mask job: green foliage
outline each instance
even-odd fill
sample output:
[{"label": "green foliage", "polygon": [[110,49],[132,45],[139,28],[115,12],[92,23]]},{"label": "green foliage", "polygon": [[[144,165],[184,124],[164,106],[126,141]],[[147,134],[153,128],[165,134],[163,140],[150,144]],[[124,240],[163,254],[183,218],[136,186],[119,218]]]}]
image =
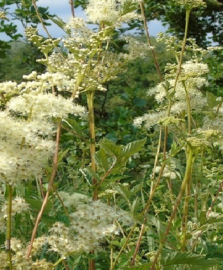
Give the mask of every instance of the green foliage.
[{"label": "green foliage", "polygon": [[127,269],[134,270],[148,270],[149,268],[152,264],[153,263],[147,263],[139,266],[127,267],[122,270],[129,270]]},{"label": "green foliage", "polygon": [[[196,9],[192,10],[190,17],[190,22],[188,34],[188,37],[195,38],[197,44],[203,47],[210,46],[213,42],[217,42],[220,46],[222,43],[222,36],[221,36],[223,24],[222,5],[220,1],[211,1],[207,0],[203,2],[205,2],[207,7],[202,9]],[[151,1],[145,0],[146,12],[146,17],[148,18],[157,19],[162,21],[164,25],[168,26],[168,31],[172,33],[182,39],[184,32],[185,23],[184,16],[185,11],[183,7],[175,4],[177,3],[173,0],[160,0],[158,6],[155,1]],[[219,22],[216,24],[215,22]]]},{"label": "green foliage", "polygon": [[[49,162],[44,170],[42,177],[36,177],[36,182],[23,181],[15,187],[13,195],[23,197],[29,205],[29,211],[25,213],[18,213],[13,216],[12,236],[22,240],[22,253],[29,241],[36,218],[43,204],[43,200],[49,195],[38,227],[36,242],[41,241],[40,250],[31,256],[33,260],[44,259],[55,264],[54,269],[88,269],[88,260],[95,266],[89,269],[108,270],[144,270],[153,269],[175,270],[209,269],[214,270],[222,268],[223,249],[221,236],[223,232],[222,199],[222,144],[219,149],[217,143],[222,142],[222,136],[211,126],[219,115],[221,120],[222,91],[220,62],[222,57],[222,52],[213,52],[204,59],[212,68],[208,75],[209,85],[196,90],[201,92],[200,101],[206,100],[205,106],[198,110],[200,103],[192,109],[190,107],[196,96],[193,91],[195,82],[201,78],[193,72],[193,67],[197,62],[190,63],[192,72],[179,64],[179,47],[177,42],[177,51],[167,51],[163,43],[158,43],[152,38],[161,71],[167,75],[164,82],[166,92],[161,101],[146,93],[151,87],[153,92],[159,80],[150,52],[144,59],[131,61],[125,68],[127,72],[110,81],[101,81],[100,70],[103,66],[107,72],[109,66],[103,65],[106,60],[106,53],[126,53],[126,43],[116,39],[125,29],[105,31],[101,23],[102,42],[98,35],[95,49],[98,53],[87,54],[81,59],[88,45],[74,46],[69,50],[60,51],[59,40],[43,40],[36,35],[32,38],[37,40],[49,57],[53,54],[61,56],[60,60],[65,61],[69,51],[76,66],[65,68],[66,74],[80,73],[82,78],[98,80],[107,88],[107,92],[85,89],[83,84],[74,80],[72,87],[82,87],[76,102],[86,106],[87,98],[94,93],[93,108],[88,107],[90,114],[95,114],[95,122],[86,116],[81,118],[71,115],[61,121],[61,131],[58,156]],[[27,74],[34,70],[39,74],[46,68],[34,61],[44,56],[30,44],[18,42],[0,43],[5,58],[0,60],[0,81],[11,80],[22,82],[22,75]],[[171,31],[177,31],[178,36],[182,35],[181,27],[184,22],[181,17],[184,8],[175,6],[173,1],[163,1],[159,3],[152,1],[145,1],[147,16],[160,17],[163,21],[170,22]],[[195,9],[192,13],[191,22],[197,26],[197,34],[193,30],[188,34],[195,37],[202,46],[207,45],[205,33],[210,30],[215,33],[214,38],[219,39],[215,26],[208,26],[200,17],[212,16],[217,6],[211,0],[208,6],[212,9],[207,11]],[[15,16],[25,24],[30,23],[37,25],[38,20],[30,0],[16,2]],[[188,98],[183,101],[188,105],[183,111],[173,115],[171,110],[180,97],[175,97],[179,85],[169,82],[168,78],[181,81]],[[150,128],[133,126],[134,119],[148,114],[155,115],[164,109],[165,115]],[[79,248],[79,234],[87,237],[85,245],[90,244],[98,232],[103,232],[98,245],[89,251],[77,250],[63,253],[66,247]],[[65,24],[59,17],[50,15],[47,8],[38,8],[40,15],[45,21],[49,19],[62,29]],[[102,226],[105,219],[111,216],[110,208],[129,220],[122,224],[116,217],[108,227]],[[55,82],[46,91],[52,91],[59,97],[70,98],[70,92],[61,90]],[[3,23],[2,30],[16,41],[16,25]],[[189,59],[194,51],[193,59],[202,60],[197,55],[200,49],[190,46],[188,41],[186,48],[189,52],[185,59]],[[127,0],[123,9],[127,13],[136,7]],[[88,1],[74,1],[75,6],[86,6]],[[4,1],[4,5],[0,3],[1,8],[5,8],[16,1]],[[47,71],[56,71],[60,64],[58,60],[58,65],[51,65]],[[12,118],[22,121],[20,113],[14,113]],[[136,36],[137,41],[147,42],[144,36]],[[49,135],[42,135],[38,128],[34,131],[43,139]],[[86,231],[84,226],[90,221],[94,224]],[[1,232],[0,242],[2,246],[6,238]],[[3,210],[4,199],[0,195],[0,203]],[[203,126],[208,116],[210,120],[207,127]],[[139,22],[132,22],[129,27],[140,25]],[[3,183],[0,190],[7,195]],[[200,33],[200,21],[205,26]],[[57,246],[64,243],[61,250],[57,250]],[[191,87],[184,86],[191,80]],[[48,244],[45,239],[56,241]],[[0,225],[6,221],[0,217]],[[96,224],[100,230],[92,230]],[[12,251],[13,259],[18,251]],[[174,66],[175,56],[178,62]],[[70,38],[72,31],[67,31]],[[171,63],[166,70],[166,63]],[[52,177],[56,182],[51,184]],[[3,96],[8,90],[1,92]],[[55,173],[55,165],[59,166]],[[44,64],[49,65],[44,58]],[[50,84],[51,80],[43,82]],[[108,230],[114,230],[112,235]],[[156,255],[157,261],[153,262]]]},{"label": "green foliage", "polygon": [[129,143],[125,146],[117,145],[112,141],[105,138],[99,143],[100,151],[96,152],[94,158],[96,162],[98,170],[98,173],[92,170],[91,167],[81,170],[88,183],[92,183],[92,179],[96,179],[99,184],[103,182],[108,178],[109,183],[122,179],[122,174],[126,169],[126,164],[131,156],[135,154],[141,150],[147,140],[145,139]]},{"label": "green foliage", "polygon": [[[16,41],[20,38],[22,38],[22,34],[18,32],[17,27],[17,23],[14,23],[15,20],[19,20],[25,29],[30,23],[35,27],[40,23],[35,11],[33,4],[32,6],[32,1],[28,0],[15,0],[17,1],[11,0],[5,0],[0,3],[0,12],[6,13],[6,17],[8,13],[11,15],[9,19],[7,16],[8,21],[2,20],[1,18],[0,23],[0,32],[4,33],[9,37],[11,41]],[[0,40],[0,59],[4,58],[8,56],[7,50],[10,49],[10,43],[3,40]],[[45,25],[50,25],[47,21],[49,17],[54,17],[48,12],[48,8],[40,7],[38,7],[39,14],[40,14]],[[10,11],[12,5],[16,6],[14,10],[15,11]],[[35,65],[35,62],[33,62],[33,65]]]},{"label": "green foliage", "polygon": [[160,261],[163,266],[163,269],[168,270],[174,269],[173,268],[173,266],[182,264],[183,265],[190,265],[190,268],[188,269],[198,269],[195,267],[199,267],[203,269],[209,268],[218,265],[219,262],[220,264],[220,261],[213,259],[208,259],[204,256],[190,253],[175,252],[175,253],[170,254],[169,253],[167,257]]},{"label": "green foliage", "polygon": [[23,80],[23,75],[31,74],[30,73],[35,70],[40,73],[44,71],[44,66],[36,62],[37,59],[42,57],[42,55],[38,49],[30,44],[26,43],[22,41],[18,41],[14,42],[6,43],[9,47],[8,50],[4,49],[4,53],[7,55],[4,58],[0,59],[0,81],[7,81],[5,80],[11,81],[9,80],[20,82]]}]

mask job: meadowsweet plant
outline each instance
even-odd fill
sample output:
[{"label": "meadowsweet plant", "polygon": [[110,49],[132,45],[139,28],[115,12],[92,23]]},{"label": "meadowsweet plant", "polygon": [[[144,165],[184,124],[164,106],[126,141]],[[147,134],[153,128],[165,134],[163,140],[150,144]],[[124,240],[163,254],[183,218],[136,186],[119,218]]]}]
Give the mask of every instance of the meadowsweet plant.
[{"label": "meadowsweet plant", "polygon": [[[222,265],[217,255],[222,253],[221,243],[217,234],[222,232],[222,206],[221,195],[223,183],[218,183],[222,176],[221,153],[223,147],[222,110],[222,99],[206,91],[209,86],[208,80],[209,68],[205,60],[214,49],[200,49],[192,38],[187,38],[190,14],[193,9],[206,7],[204,1],[174,1],[185,9],[186,17],[184,40],[180,41],[172,36],[160,34],[157,40],[165,44],[167,51],[171,52],[176,59],[176,63],[167,63],[162,75],[155,54],[155,49],[151,44],[145,18],[143,1],[129,0],[111,0],[103,1],[89,0],[86,9],[88,22],[95,24],[95,30],[84,20],[73,16],[67,23],[58,18],[51,19],[64,30],[64,38],[52,39],[47,30],[48,39],[39,35],[37,30],[29,26],[26,30],[27,39],[40,49],[44,56],[39,62],[45,66],[45,73],[39,74],[35,71],[23,77],[23,82],[18,83],[10,81],[0,83],[1,106],[0,117],[1,160],[0,179],[1,197],[0,233],[5,236],[0,254],[1,264],[4,269],[109,269],[200,269],[216,269]],[[107,92],[107,85],[121,73],[128,72],[128,64],[139,58],[147,58],[151,50],[161,81],[156,86],[145,91],[154,102],[154,108],[140,116],[127,120],[133,122],[134,129],[138,129],[149,136],[123,145],[119,145],[108,139],[97,124],[95,100],[100,100],[100,94]],[[130,23],[134,20],[142,21],[145,27],[148,44],[133,36],[116,36],[124,23]],[[133,174],[130,169],[135,160],[139,158],[138,151],[147,152],[145,164],[138,166],[139,175]],[[33,5],[42,23],[35,0],[33,0]],[[119,41],[124,45],[117,50]],[[5,19],[4,14],[0,14],[1,19]]]},{"label": "meadowsweet plant", "polygon": [[[1,253],[5,266],[11,269],[35,269],[38,264],[38,269],[52,269],[69,255],[82,252],[88,253],[93,252],[100,247],[101,241],[120,231],[118,224],[123,223],[127,225],[133,222],[132,218],[120,210],[101,202],[97,201],[99,184],[122,163],[126,163],[129,156],[140,149],[144,142],[127,149],[120,147],[114,161],[109,156],[110,152],[106,152],[102,158],[108,158],[107,164],[103,166],[104,171],[101,176],[96,176],[96,163],[94,159],[95,149],[94,95],[97,90],[105,92],[104,83],[114,78],[118,73],[123,72],[128,61],[141,56],[136,50],[128,50],[127,44],[124,53],[117,54],[108,49],[116,27],[135,18],[141,19],[135,10],[137,6],[134,1],[125,1],[116,4],[111,0],[112,8],[108,8],[107,3],[103,1],[99,7],[95,1],[91,1],[87,9],[87,13],[91,21],[100,25],[98,31],[91,30],[82,19],[72,18],[69,23],[62,26],[67,36],[63,39],[45,39],[37,34],[36,29],[30,28],[26,29],[27,38],[42,50],[45,58],[39,61],[46,66],[46,71],[43,75],[34,72],[24,77],[24,81],[20,84],[13,82],[7,82],[1,83],[0,90],[2,98],[1,127],[1,150],[2,160],[1,181],[2,189],[6,185],[6,192],[8,200],[2,207],[1,229],[6,231],[6,253]],[[68,116],[85,118],[89,117],[91,169],[93,189],[93,201],[89,199],[84,204],[80,202],[70,213],[66,212],[69,216],[70,223],[68,227],[59,221],[52,226],[49,236],[37,238],[40,246],[48,244],[51,250],[58,253],[62,258],[54,266],[43,259],[32,260],[31,256],[32,248],[35,244],[35,240],[37,229],[51,190],[55,188],[53,183],[57,169],[61,124]],[[24,243],[19,240],[11,240],[14,216],[20,215],[20,211],[27,211],[27,203],[18,197],[13,198],[13,194],[18,192],[18,187],[25,181],[30,181],[36,178],[42,186],[41,180],[53,157],[53,165],[46,195],[42,193],[44,200],[33,230],[30,244]],[[75,103],[81,93],[86,93],[88,111],[83,107]],[[66,198],[57,195],[66,210]],[[99,18],[94,18],[95,14],[104,14],[106,18]],[[58,236],[62,233],[59,246]],[[90,267],[93,267],[94,262],[90,260]],[[133,44],[132,39],[125,42]],[[24,251],[28,248],[27,258]],[[62,44],[66,50],[61,50]],[[110,19],[115,15],[115,20]],[[18,207],[16,211],[14,204]]]}]

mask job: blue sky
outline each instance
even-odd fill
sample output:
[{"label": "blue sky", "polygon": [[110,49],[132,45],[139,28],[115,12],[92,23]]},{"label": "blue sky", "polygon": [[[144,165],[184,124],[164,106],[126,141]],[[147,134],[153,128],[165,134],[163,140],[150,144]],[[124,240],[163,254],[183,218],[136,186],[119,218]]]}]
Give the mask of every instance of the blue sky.
[{"label": "blue sky", "polygon": [[[68,22],[71,17],[71,11],[69,3],[69,0],[41,0],[37,1],[37,6],[48,7],[49,7],[49,11],[51,14],[55,14],[60,17],[63,21]],[[159,32],[164,31],[165,31],[165,29],[159,21],[155,20],[149,23],[149,27],[150,35],[152,36],[156,36]],[[52,37],[60,37],[64,35],[64,32],[55,25],[52,22],[52,26],[48,27],[47,27]],[[75,11],[75,15],[78,17],[86,18],[86,17],[84,13],[81,9],[82,8],[77,8]],[[24,30],[22,26],[18,21],[18,29],[20,33],[24,34]],[[45,34],[41,26],[39,26],[38,29],[39,34],[44,35],[46,35]],[[0,39],[7,39],[7,38],[2,32],[1,35]]]}]

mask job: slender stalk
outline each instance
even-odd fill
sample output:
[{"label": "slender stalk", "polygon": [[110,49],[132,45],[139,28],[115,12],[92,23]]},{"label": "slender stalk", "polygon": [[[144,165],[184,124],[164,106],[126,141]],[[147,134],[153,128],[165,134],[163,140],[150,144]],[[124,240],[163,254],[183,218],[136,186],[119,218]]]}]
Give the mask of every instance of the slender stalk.
[{"label": "slender stalk", "polygon": [[163,239],[161,240],[159,248],[156,254],[152,265],[150,269],[151,270],[155,270],[155,267],[158,259],[161,253],[166,240],[167,236],[168,235],[172,225],[172,221],[173,221],[177,212],[178,206],[185,192],[186,187],[191,178],[192,166],[194,161],[192,149],[188,146],[186,156],[187,154],[187,162],[185,174],[184,178],[181,185],[180,191],[178,195],[178,196],[168,223],[164,235]]},{"label": "slender stalk", "polygon": [[38,177],[38,182],[37,183],[39,187],[41,194],[43,200],[45,196],[45,195],[43,186],[41,177]]},{"label": "slender stalk", "polygon": [[64,259],[62,256],[54,265],[54,267],[55,267],[61,263]]},{"label": "slender stalk", "polygon": [[191,9],[187,9],[186,12],[186,20],[184,36],[181,52],[178,66],[176,77],[175,79],[174,90],[175,92],[176,87],[179,77],[181,70],[183,59],[183,57],[186,45],[187,36],[188,32],[189,20]]},{"label": "slender stalk", "polygon": [[[187,178],[191,175],[191,171],[188,177],[188,170],[191,169],[192,163],[192,150],[190,149],[189,153],[187,160],[187,167],[184,179],[182,183],[180,192],[178,196],[168,224],[167,227],[164,238],[163,239],[160,244],[160,246],[156,254],[151,270],[155,270],[155,266],[159,256],[163,248],[163,246],[166,240],[166,238],[170,230],[172,223],[172,222],[175,217],[177,210],[178,206],[180,202],[189,180],[191,178]],[[191,9],[187,9],[186,12],[186,20],[184,37],[180,56],[176,77],[175,76],[174,91],[175,91],[181,70],[183,59],[184,52],[185,50],[187,37],[189,22],[189,20]],[[168,111],[170,114],[171,103],[171,99],[169,103]],[[167,139],[168,129],[166,129],[165,132],[166,139]]]},{"label": "slender stalk", "polygon": [[[165,167],[165,163],[167,146],[168,131],[168,127],[165,127],[164,134],[164,144],[163,157],[164,161],[161,167],[160,173],[158,178],[154,187],[150,193],[150,196],[146,205],[143,210],[144,214],[145,215],[148,211],[154,195],[157,187],[158,187],[161,177]],[[186,10],[186,21],[185,30],[182,48],[180,58],[178,65],[178,68],[175,80],[174,87],[175,92],[180,73],[186,44],[187,35],[188,31],[190,10]],[[140,2],[140,6],[142,15],[143,16],[144,26],[146,33],[147,39],[150,46],[151,46],[150,38],[144,11],[144,6],[142,2]],[[144,218],[140,233],[139,239],[138,239],[134,255],[136,258],[137,253],[139,249],[139,245],[141,240],[143,231],[146,219]],[[159,67],[154,50],[152,49],[153,58],[161,81],[163,80]],[[167,116],[169,116],[171,111],[172,101],[170,98],[167,111]],[[133,257],[131,265],[134,265],[134,260],[136,259]],[[175,211],[176,212],[177,210],[177,206]],[[158,258],[157,256],[156,261]]]},{"label": "slender stalk", "polygon": [[[190,193],[191,179],[189,179],[186,187],[184,204],[182,222],[182,241],[181,250],[184,251],[185,251],[186,245],[186,240],[187,224],[189,207]],[[185,90],[186,100],[187,106],[187,110],[188,128],[188,134],[191,134],[192,126],[192,122],[191,107],[190,98],[186,87],[185,82],[183,82],[183,86]]]},{"label": "slender stalk", "polygon": [[223,181],[222,181],[218,189],[217,193],[214,198],[211,204],[211,205],[208,210],[206,214],[207,219],[208,218],[210,214],[213,209],[213,207],[217,200],[219,196],[223,189]]},{"label": "slender stalk", "polygon": [[[36,0],[32,0],[32,3],[33,5],[38,18],[41,24],[49,39],[53,40],[53,39],[48,30],[44,24],[44,22],[38,10],[38,8],[36,4]],[[64,56],[61,50],[57,47],[56,48],[57,52],[59,53],[62,58],[64,58]],[[53,93],[55,89],[53,85],[52,87]],[[45,54],[46,58],[48,57]]]},{"label": "slender stalk", "polygon": [[52,37],[49,32],[45,25],[44,24],[43,20],[39,13],[38,8],[36,4],[36,1],[34,0],[32,0],[32,3],[36,12],[38,18],[41,23],[42,26],[44,30],[47,34],[50,39],[52,39]]},{"label": "slender stalk", "polygon": [[13,269],[12,265],[12,261],[11,244],[11,236],[12,218],[12,200],[13,194],[12,196],[13,190],[12,192],[12,187],[11,185],[7,185],[8,199],[8,204],[7,217],[7,221],[6,238],[6,250],[8,261],[9,269],[11,270]]},{"label": "slender stalk", "polygon": [[151,48],[153,58],[157,71],[158,74],[160,78],[160,81],[163,81],[163,79],[160,69],[156,56],[155,52],[152,46],[152,44],[150,38],[149,32],[147,24],[147,21],[145,15],[145,10],[144,5],[142,1],[140,1],[140,6],[141,12],[143,19],[144,27],[148,43]]},{"label": "slender stalk", "polygon": [[64,212],[70,221],[72,220],[66,207],[64,204],[64,203],[59,194],[57,190],[53,184],[54,193],[56,194],[56,195],[61,204],[64,211]]},{"label": "slender stalk", "polygon": [[172,188],[172,182],[171,178],[169,179],[167,179],[167,182],[166,180],[168,188],[170,196],[170,198],[172,206],[174,206],[174,196]]},{"label": "slender stalk", "polygon": [[48,186],[47,192],[44,199],[42,204],[41,209],[38,214],[35,225],[33,229],[31,239],[30,244],[27,251],[27,258],[31,257],[30,256],[34,240],[35,239],[39,223],[40,222],[49,197],[50,193],[53,189],[54,180],[57,172],[58,162],[59,144],[61,129],[61,120],[58,124],[56,140],[56,146],[53,163],[53,167],[51,175]]},{"label": "slender stalk", "polygon": [[69,2],[71,9],[72,17],[75,18],[75,14],[74,5],[74,0],[69,0]]},{"label": "slender stalk", "polygon": [[132,228],[126,239],[126,240],[118,254],[113,264],[111,265],[110,270],[114,270],[117,263],[122,253],[126,247],[129,241],[131,236],[133,233],[135,229],[137,224],[135,223]]},{"label": "slender stalk", "polygon": [[110,266],[112,269],[113,265],[113,258],[114,252],[113,245],[111,245],[110,259]]},{"label": "slender stalk", "polygon": [[133,257],[131,261],[131,264],[129,265],[134,266],[136,257],[139,249],[140,247],[141,240],[144,232],[146,222],[146,218],[145,216],[141,227],[141,228],[139,236],[137,242],[136,247],[134,252]]},{"label": "slender stalk", "polygon": [[[95,125],[94,106],[94,91],[87,93],[87,101],[89,113],[89,118],[90,136],[90,147],[91,165],[93,171],[96,171],[96,164],[94,158],[95,153],[96,149],[95,136]],[[96,188],[97,183],[96,179],[93,179],[93,184],[95,187],[94,193],[93,195],[93,199],[96,200],[98,199],[97,186]]]},{"label": "slender stalk", "polygon": [[91,259],[89,259],[89,270],[95,270],[96,269],[95,264],[95,260]]},{"label": "slender stalk", "polygon": [[[92,92],[87,93],[87,101],[89,113],[89,119],[90,137],[90,153],[91,163],[91,167],[93,171],[96,171],[96,164],[94,158],[95,153],[96,149],[95,140],[95,126],[94,107],[94,91],[90,91]],[[93,200],[98,200],[98,190],[97,183],[96,179],[93,179],[92,182],[94,187],[93,196]],[[89,259],[89,270],[95,270],[95,260]]]},{"label": "slender stalk", "polygon": [[[208,218],[213,209],[213,207],[217,200],[219,196],[223,189],[223,181],[222,181],[218,189],[217,193],[212,202],[211,205],[208,210],[206,214],[206,218]],[[196,238],[192,246],[192,252],[193,252],[195,248],[197,243],[203,232],[203,230],[201,230],[199,234],[197,234]]]},{"label": "slender stalk", "polygon": [[159,175],[153,188],[151,192],[148,200],[142,212],[144,215],[148,213],[149,209],[151,203],[156,190],[160,182],[164,169],[166,165],[164,161],[160,169]]},{"label": "slender stalk", "polygon": [[187,111],[188,127],[188,133],[191,134],[192,128],[192,121],[191,106],[190,97],[187,90],[185,83],[186,82],[183,82],[183,86],[185,90],[186,99],[187,107]]},{"label": "slender stalk", "polygon": [[186,185],[185,196],[183,212],[182,223],[182,237],[181,250],[184,251],[186,250],[186,240],[187,226],[188,214],[189,208],[190,192],[191,177],[190,177]]},{"label": "slender stalk", "polygon": [[[146,220],[146,214],[148,213],[150,205],[155,194],[156,190],[159,185],[162,175],[166,165],[165,163],[166,157],[167,140],[168,134],[168,127],[165,127],[164,132],[164,142],[163,159],[163,163],[160,170],[158,178],[155,184],[152,182],[150,191],[150,195],[148,200],[143,210],[144,217],[140,232],[135,249],[131,263],[131,266],[134,266],[135,260],[136,257],[139,250],[140,244],[143,234],[145,226]],[[160,128],[159,145],[158,143],[157,154],[155,160],[153,172],[153,177],[155,173],[155,168],[158,162],[158,157],[160,149],[161,143],[161,139],[162,131]],[[171,105],[171,99],[169,102],[167,113],[168,117],[170,115]]]},{"label": "slender stalk", "polygon": [[132,260],[131,261],[131,266],[134,266],[135,260],[136,257],[139,250],[142,237],[144,232],[146,221],[147,220],[146,216],[149,210],[150,206],[151,203],[156,190],[160,182],[161,178],[162,175],[165,167],[165,162],[164,162],[161,167],[158,178],[153,188],[151,189],[149,198],[142,212],[142,213],[144,216],[143,223],[142,223],[138,239],[136,245]]},{"label": "slender stalk", "polygon": [[154,166],[153,168],[152,179],[155,179],[155,173],[156,167],[158,163],[160,150],[161,146],[162,138],[162,127],[160,127],[159,141],[158,143],[157,150],[155,158]]}]

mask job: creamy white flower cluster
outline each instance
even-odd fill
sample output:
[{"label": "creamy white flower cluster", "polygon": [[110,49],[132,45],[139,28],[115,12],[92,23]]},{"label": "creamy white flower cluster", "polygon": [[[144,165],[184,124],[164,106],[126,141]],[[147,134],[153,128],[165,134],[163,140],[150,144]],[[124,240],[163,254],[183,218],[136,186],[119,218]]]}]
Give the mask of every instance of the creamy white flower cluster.
[{"label": "creamy white flower cluster", "polygon": [[[48,160],[48,158],[52,156],[54,151],[54,142],[48,139],[44,139],[35,132],[39,132],[43,134],[47,133],[53,128],[49,125],[45,126],[43,123],[38,126],[36,126],[39,122],[34,123],[26,121],[13,119],[5,110],[4,112],[0,112],[0,138],[1,142],[0,149],[0,158],[1,162],[0,177],[0,182],[7,182],[8,184],[15,185],[22,180],[26,180],[30,179],[34,176],[41,175],[43,168],[46,164]],[[43,127],[43,130],[40,128]]]},{"label": "creamy white flower cluster", "polygon": [[71,99],[65,99],[60,95],[56,96],[51,93],[43,93],[32,92],[28,93],[25,93],[20,96],[11,99],[8,105],[9,110],[15,111],[31,118],[38,119],[45,119],[53,117],[58,118],[67,118],[68,114],[79,115],[84,115],[85,111],[84,107],[78,105],[74,105]]},{"label": "creamy white flower cluster", "polygon": [[[148,91],[148,95],[154,95],[155,99],[160,106],[160,109],[157,109],[157,112],[151,112],[139,117],[134,120],[134,125],[139,127],[144,122],[146,128],[150,128],[157,124],[161,124],[166,115],[165,106],[170,96],[172,101],[171,112],[171,116],[176,117],[187,110],[186,95],[189,95],[190,100],[190,104],[192,112],[196,113],[200,113],[207,104],[207,100],[199,90],[203,86],[207,86],[208,84],[207,80],[204,77],[198,77],[204,75],[208,72],[208,68],[206,64],[198,63],[189,61],[182,65],[182,72],[180,73],[179,80],[176,86],[175,93],[173,90],[175,83],[175,79],[167,79],[166,84],[162,82],[155,87]],[[196,70],[198,75],[196,77]]]},{"label": "creamy white flower cluster", "polygon": [[[81,106],[75,105],[71,99],[66,99],[61,96],[49,92],[53,86],[59,85],[60,89],[64,89],[63,84],[63,80],[68,81],[67,77],[59,73],[52,74],[48,72],[39,76],[33,71],[30,75],[24,77],[29,81],[18,84],[11,82],[0,83],[0,92],[9,99],[5,111],[0,112],[0,138],[1,142],[0,149],[0,158],[1,162],[0,177],[0,182],[7,182],[8,184],[15,185],[22,180],[27,180],[41,175],[45,166],[54,153],[55,149],[55,143],[51,140],[57,130],[55,124],[51,118],[65,118],[70,114],[82,116],[85,115],[85,109]],[[18,95],[14,97],[10,96]]]},{"label": "creamy white flower cluster", "polygon": [[128,54],[124,54],[123,57],[128,59],[126,60],[129,61],[139,58],[143,58],[148,57],[148,53],[151,49],[155,49],[154,48],[150,46],[146,43],[138,40],[134,37],[130,36],[126,36],[122,38],[127,42],[127,44]]},{"label": "creamy white flower cluster", "polygon": [[[173,180],[177,178],[178,177],[180,177],[180,173],[178,172],[177,171],[174,165],[172,163],[171,166],[166,166],[164,169],[162,176],[162,178],[172,179]],[[157,174],[160,172],[161,168],[161,166],[156,166],[155,171],[156,175]]]},{"label": "creamy white flower cluster", "polygon": [[16,82],[8,81],[6,82],[4,82],[0,83],[0,93],[5,93],[7,92],[9,94],[15,94],[17,91],[17,84]]},{"label": "creamy white flower cluster", "polygon": [[[24,213],[22,212],[26,212],[29,210],[29,206],[23,198],[16,196],[12,201],[12,210],[11,214],[13,218],[16,214]],[[3,205],[1,205],[0,216],[0,232],[5,232],[6,228],[6,224],[7,214],[8,203],[6,202],[5,201]]]},{"label": "creamy white flower cluster", "polygon": [[[26,255],[25,257],[27,247],[22,243],[20,239],[13,238],[12,237],[10,242],[12,253],[12,257],[13,269],[18,270],[24,269],[29,270],[53,270],[54,268],[53,264],[49,262],[48,263],[45,259],[33,261],[32,262],[31,258],[26,258]],[[1,268],[6,270],[9,265],[8,264],[7,252],[0,252]]]},{"label": "creamy white flower cluster", "polygon": [[151,48],[134,38],[126,37],[124,38],[127,43],[126,48],[128,52],[118,54],[107,50],[108,47],[113,34],[114,28],[110,25],[105,25],[103,28],[96,32],[88,28],[84,20],[79,18],[72,18],[64,28],[68,35],[67,37],[61,40],[64,46],[67,50],[66,56],[59,54],[61,53],[54,52],[45,59],[40,60],[40,62],[46,65],[50,73],[57,74],[57,78],[62,77],[56,81],[48,80],[48,83],[58,85],[58,90],[64,90],[78,94],[82,92],[93,91],[97,90],[106,91],[103,84],[108,81],[115,78],[117,74],[125,70],[126,63],[137,58],[148,56],[148,52]]},{"label": "creamy white flower cluster", "polygon": [[134,19],[141,19],[141,17],[137,13],[127,9],[130,6],[135,5],[135,10],[138,7],[135,4],[139,3],[139,1],[133,0],[118,0],[120,1],[112,0],[99,0],[101,1],[94,0],[90,0],[88,5],[86,9],[86,13],[90,21],[94,23],[108,22],[116,26],[120,26],[122,24],[120,23],[128,22]]},{"label": "creamy white flower cluster", "polygon": [[35,253],[46,241],[50,244],[52,250],[57,252],[63,256],[80,252],[84,252],[89,253],[95,250],[101,249],[101,243],[108,237],[115,234],[119,234],[119,229],[116,223],[116,221],[124,225],[130,225],[133,221],[127,212],[120,209],[116,209],[100,201],[92,201],[92,199],[82,194],[75,193],[71,195],[65,192],[60,192],[60,195],[64,202],[64,205],[72,212],[70,215],[72,219],[70,226],[66,228],[65,224],[58,222],[51,228],[49,236],[44,236],[41,238],[37,238],[34,244]]}]

